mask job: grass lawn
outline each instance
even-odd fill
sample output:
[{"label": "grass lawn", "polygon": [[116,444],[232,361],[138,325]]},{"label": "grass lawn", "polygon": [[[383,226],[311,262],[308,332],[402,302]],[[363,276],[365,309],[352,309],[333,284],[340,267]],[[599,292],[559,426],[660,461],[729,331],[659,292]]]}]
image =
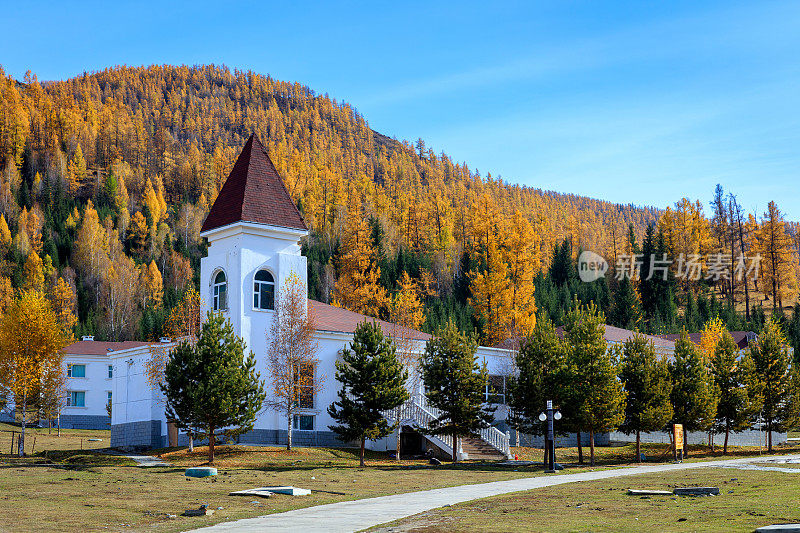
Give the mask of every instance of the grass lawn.
[{"label": "grass lawn", "polygon": [[[368,468],[358,468],[357,449],[297,448],[290,452],[277,447],[220,446],[217,450],[218,477],[191,480],[183,475],[184,467],[205,463],[205,448],[199,448],[191,455],[185,450],[161,450],[161,456],[175,467],[140,468],[126,458],[102,454],[95,450],[51,450],[21,459],[2,454],[0,460],[0,531],[100,531],[117,530],[180,531],[220,522],[338,501],[465,484],[539,475],[542,469],[538,467],[512,468],[476,463],[431,467],[424,461],[405,461],[400,465],[383,454],[368,454]],[[276,496],[268,499],[227,496],[230,491],[267,485],[293,485],[314,490],[309,497]],[[195,508],[204,503],[216,511],[213,516],[200,518],[179,516],[186,508]]]},{"label": "grass lawn", "polygon": [[[109,431],[63,430],[60,438],[44,429],[28,430],[26,450],[30,453],[34,433],[36,437],[35,454],[20,458],[10,455],[10,431],[19,431],[16,427],[0,424],[0,527],[0,531],[101,531],[116,530],[179,531],[225,521],[283,511],[306,506],[449,486],[542,475],[540,466],[521,467],[472,462],[432,467],[425,461],[404,461],[400,464],[381,453],[368,453],[368,468],[358,467],[357,450],[336,448],[297,448],[289,452],[279,447],[218,446],[215,465],[219,470],[219,476],[203,479],[187,479],[183,474],[185,467],[205,464],[206,448],[198,447],[191,455],[186,449],[166,449],[155,451],[174,467],[139,468],[129,459],[100,453],[108,445]],[[313,490],[309,497],[276,496],[269,499],[227,496],[231,491],[267,485],[293,485]],[[631,463],[634,459],[633,446],[597,449],[598,468]],[[212,517],[192,518],[179,516],[185,509],[199,507],[203,502],[216,511]],[[541,449],[516,448],[519,458],[541,461]],[[576,449],[558,449],[559,461],[570,463],[576,460]],[[644,454],[655,457],[667,450],[663,445],[645,445]],[[799,447],[780,447],[775,453],[800,452]],[[589,467],[570,467],[569,472],[578,472]],[[699,448],[692,459],[699,460],[702,456]],[[102,438],[101,442],[89,442],[88,438]]]},{"label": "grass lawn", "polygon": [[[490,532],[527,531],[683,531],[751,531],[761,526],[776,523],[800,522],[800,508],[796,505],[800,495],[800,474],[736,470],[727,468],[705,468],[695,470],[632,476],[545,488],[484,499],[423,513],[370,531],[407,531],[431,533],[478,531]],[[627,496],[627,488],[640,488],[669,490],[678,486],[705,486],[720,486],[721,496],[697,497],[654,496],[650,497]]]}]

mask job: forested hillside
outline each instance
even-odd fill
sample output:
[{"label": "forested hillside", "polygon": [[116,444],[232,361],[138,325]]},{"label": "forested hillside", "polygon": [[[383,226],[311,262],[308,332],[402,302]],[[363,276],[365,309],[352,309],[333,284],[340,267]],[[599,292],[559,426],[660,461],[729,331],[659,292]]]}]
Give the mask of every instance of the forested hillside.
[{"label": "forested hillside", "polygon": [[[464,330],[477,329],[487,343],[530,329],[536,308],[559,320],[575,292],[583,299],[594,299],[619,324],[657,331],[676,330],[688,321],[681,308],[700,305],[720,314],[724,301],[734,312],[741,305],[740,288],[710,283],[662,288],[659,303],[648,301],[647,287],[603,280],[587,285],[576,280],[574,260],[581,249],[590,249],[611,259],[645,246],[703,252],[734,244],[733,229],[715,239],[713,219],[706,219],[701,205],[690,202],[671,210],[623,205],[516,185],[468,167],[426,147],[424,141],[396,141],[371,130],[365,118],[349,105],[298,84],[216,66],[115,68],[62,81],[39,82],[33,73],[18,81],[0,71],[0,200],[1,306],[20,288],[41,288],[59,305],[72,309],[77,317],[74,332],[112,339],[151,338],[161,335],[164,319],[189,286],[198,287],[199,258],[205,252],[198,230],[242,146],[253,131],[260,137],[312,231],[303,251],[309,258],[309,296],[430,330],[450,317]],[[786,237],[775,296],[794,301],[797,242],[791,225],[785,225],[776,206],[778,228]],[[689,213],[695,215],[693,242],[680,241]],[[753,217],[747,230],[754,233],[762,224]]]}]

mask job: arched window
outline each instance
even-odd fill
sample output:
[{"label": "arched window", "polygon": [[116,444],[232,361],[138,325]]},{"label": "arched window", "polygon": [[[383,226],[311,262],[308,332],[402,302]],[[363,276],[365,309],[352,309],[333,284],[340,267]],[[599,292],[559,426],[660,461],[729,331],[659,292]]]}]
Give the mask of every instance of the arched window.
[{"label": "arched window", "polygon": [[224,271],[219,271],[214,278],[213,289],[213,309],[216,311],[227,309],[227,280]]},{"label": "arched window", "polygon": [[269,271],[262,269],[255,274],[254,281],[254,309],[274,310],[275,285],[273,276]]}]

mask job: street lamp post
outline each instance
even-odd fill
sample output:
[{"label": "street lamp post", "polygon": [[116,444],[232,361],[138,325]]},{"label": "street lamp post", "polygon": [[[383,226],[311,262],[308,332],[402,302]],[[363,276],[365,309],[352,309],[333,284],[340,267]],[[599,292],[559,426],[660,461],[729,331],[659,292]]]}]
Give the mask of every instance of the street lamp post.
[{"label": "street lamp post", "polygon": [[559,410],[553,408],[553,400],[547,400],[546,405],[546,410],[538,415],[541,422],[547,422],[546,439],[545,445],[547,450],[549,451],[549,458],[546,473],[555,473],[555,445],[554,420],[560,420],[562,416]]}]

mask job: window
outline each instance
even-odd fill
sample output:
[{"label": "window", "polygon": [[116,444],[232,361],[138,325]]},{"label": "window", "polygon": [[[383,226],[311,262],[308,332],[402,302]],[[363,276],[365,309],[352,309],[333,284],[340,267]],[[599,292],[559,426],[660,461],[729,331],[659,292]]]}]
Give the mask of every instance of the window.
[{"label": "window", "polygon": [[219,271],[214,278],[213,289],[213,310],[217,311],[227,309],[227,280],[224,272]]},{"label": "window", "polygon": [[271,273],[266,270],[262,269],[255,274],[254,281],[254,309],[274,310],[274,302],[275,286],[274,279]]},{"label": "window", "polygon": [[294,415],[293,422],[293,429],[307,431],[314,431],[315,415]]},{"label": "window", "polygon": [[67,407],[85,407],[85,391],[68,391],[67,398]]},{"label": "window", "polygon": [[295,378],[297,390],[297,406],[302,409],[314,409],[314,366],[310,363],[302,363],[298,365],[299,372],[296,370]]},{"label": "window", "polygon": [[67,376],[73,378],[82,378],[86,377],[86,366],[82,364],[69,364],[67,371]]},{"label": "window", "polygon": [[506,389],[505,376],[499,375],[489,375],[487,381],[485,393],[485,402],[492,404],[506,404]]},{"label": "window", "polygon": [[108,378],[111,379],[113,378],[113,365],[108,365]]},{"label": "window", "polygon": [[107,391],[107,399],[108,403],[112,403],[112,391]]}]

